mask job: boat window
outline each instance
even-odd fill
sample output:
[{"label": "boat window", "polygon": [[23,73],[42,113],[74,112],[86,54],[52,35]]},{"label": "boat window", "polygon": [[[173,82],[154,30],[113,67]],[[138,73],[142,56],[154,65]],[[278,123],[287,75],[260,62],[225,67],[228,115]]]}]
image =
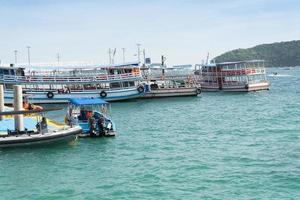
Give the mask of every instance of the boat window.
[{"label": "boat window", "polygon": [[127,73],[131,73],[131,69],[124,69],[124,72]]},{"label": "boat window", "polygon": [[5,75],[9,75],[9,70],[5,69],[3,71],[4,76]]},{"label": "boat window", "polygon": [[135,85],[134,81],[127,82],[129,83],[129,86],[135,86]]},{"label": "boat window", "polygon": [[13,70],[10,70],[10,75],[15,75],[15,70],[11,69]]},{"label": "boat window", "polygon": [[13,89],[13,84],[5,84],[5,89]]},{"label": "boat window", "polygon": [[3,69],[0,69],[0,75],[4,74],[3,73]]},{"label": "boat window", "polygon": [[129,82],[123,82],[123,87],[129,87]]},{"label": "boat window", "polygon": [[110,83],[110,88],[121,88],[121,84],[118,82],[113,82],[115,83]]}]

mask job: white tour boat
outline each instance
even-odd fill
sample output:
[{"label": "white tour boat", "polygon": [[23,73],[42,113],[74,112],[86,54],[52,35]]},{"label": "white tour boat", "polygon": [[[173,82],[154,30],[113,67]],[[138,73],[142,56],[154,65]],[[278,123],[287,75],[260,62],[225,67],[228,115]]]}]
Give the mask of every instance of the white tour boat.
[{"label": "white tour boat", "polygon": [[101,98],[107,101],[119,101],[138,97],[144,94],[144,89],[140,82],[141,78],[140,69],[137,63],[128,63],[128,64],[109,66],[95,66],[64,68],[48,68],[47,70],[43,69],[16,67],[0,67],[0,84],[4,84],[5,99],[7,103],[12,103],[13,97],[13,85],[22,85],[23,90],[29,97],[31,103],[68,103],[69,99],[74,98]]},{"label": "white tour boat", "polygon": [[200,66],[202,67],[197,71],[199,72],[201,87],[203,91],[217,91],[240,92],[244,92],[262,90],[269,90],[269,83],[266,77],[266,71],[263,60],[252,60],[250,61],[229,62],[217,63],[213,63]]},{"label": "white tour boat", "polygon": [[201,94],[201,88],[200,84],[198,84],[194,74],[193,75],[193,70],[189,69],[192,67],[187,68],[186,65],[180,66],[166,67],[162,61],[162,64],[153,64],[148,66],[144,66],[141,70],[143,78],[143,83],[145,86],[145,94],[141,98],[169,97],[173,97],[196,96]]}]

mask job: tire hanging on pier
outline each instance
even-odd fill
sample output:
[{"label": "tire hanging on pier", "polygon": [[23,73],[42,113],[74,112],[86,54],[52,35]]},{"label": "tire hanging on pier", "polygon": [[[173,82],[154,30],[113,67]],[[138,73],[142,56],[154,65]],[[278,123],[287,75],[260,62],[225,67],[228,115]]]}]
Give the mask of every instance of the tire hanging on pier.
[{"label": "tire hanging on pier", "polygon": [[101,91],[100,93],[100,97],[105,98],[107,95],[108,94],[104,91]]},{"label": "tire hanging on pier", "polygon": [[47,95],[48,98],[51,99],[54,97],[54,93],[52,92],[48,92]]},{"label": "tire hanging on pier", "polygon": [[144,91],[144,86],[140,85],[141,86],[138,86],[137,90],[139,93],[143,93]]}]

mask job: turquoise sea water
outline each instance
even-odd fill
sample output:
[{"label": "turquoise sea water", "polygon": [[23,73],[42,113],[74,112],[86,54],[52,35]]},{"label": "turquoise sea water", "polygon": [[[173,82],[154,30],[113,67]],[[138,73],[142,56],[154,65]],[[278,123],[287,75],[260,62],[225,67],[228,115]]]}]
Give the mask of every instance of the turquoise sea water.
[{"label": "turquoise sea water", "polygon": [[[40,148],[12,149],[0,149],[0,199],[229,199],[300,199],[300,67],[289,70],[272,68],[268,72],[278,71],[279,76],[268,76],[271,83],[271,91],[244,93],[203,93],[201,98],[169,98],[163,99],[141,100],[112,104],[112,116],[117,126],[118,136],[114,138],[88,139],[81,139],[72,144],[63,144]],[[51,114],[55,119],[62,120],[64,112]]]}]

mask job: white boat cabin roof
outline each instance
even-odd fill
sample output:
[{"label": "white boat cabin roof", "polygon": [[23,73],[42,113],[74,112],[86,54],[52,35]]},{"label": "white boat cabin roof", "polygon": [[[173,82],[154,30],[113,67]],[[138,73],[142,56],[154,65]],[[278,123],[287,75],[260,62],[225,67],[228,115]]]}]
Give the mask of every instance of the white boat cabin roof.
[{"label": "white boat cabin roof", "polygon": [[212,67],[221,66],[225,66],[239,64],[250,63],[248,64],[255,63],[263,63],[266,61],[262,60],[244,60],[246,61],[241,61],[227,62],[215,63],[211,63],[203,65],[205,67]]},{"label": "white boat cabin roof", "polygon": [[22,69],[26,71],[49,71],[47,72],[56,71],[64,71],[68,72],[77,71],[84,71],[99,70],[104,69],[102,70],[113,69],[128,69],[135,68],[139,66],[139,63],[135,62],[131,62],[129,63],[110,65],[51,65],[47,66],[47,65],[42,66],[38,65],[30,65],[32,66],[24,65],[20,65],[14,66],[16,65],[6,66],[0,66],[0,70],[11,70],[15,71],[19,69]]}]

